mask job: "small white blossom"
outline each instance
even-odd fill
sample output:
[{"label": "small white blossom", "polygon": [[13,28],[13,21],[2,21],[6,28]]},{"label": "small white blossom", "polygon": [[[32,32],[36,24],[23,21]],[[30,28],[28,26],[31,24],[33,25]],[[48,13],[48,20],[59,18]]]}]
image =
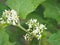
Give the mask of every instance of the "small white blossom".
[{"label": "small white blossom", "polygon": [[34,35],[35,35],[40,32],[39,28],[37,26],[35,30],[34,28],[32,32],[33,34]]},{"label": "small white blossom", "polygon": [[34,36],[38,33],[37,30],[33,30],[35,31],[32,31],[32,33]]},{"label": "small white blossom", "polygon": [[37,19],[32,19],[30,20],[26,23],[29,27],[30,28],[32,28],[33,25],[37,26],[36,25],[35,23],[37,22]]},{"label": "small white blossom", "polygon": [[40,35],[36,35],[38,41],[39,39],[40,41],[41,36],[42,37],[41,33]]},{"label": "small white blossom", "polygon": [[4,18],[0,18],[0,24],[5,24],[6,22],[2,19]]},{"label": "small white blossom", "polygon": [[1,22],[0,20],[0,24],[5,24],[6,23],[3,19]]},{"label": "small white blossom", "polygon": [[33,19],[32,22],[32,23],[36,23],[37,21],[37,19]]},{"label": "small white blossom", "polygon": [[17,12],[15,10],[11,10],[12,15],[13,15],[17,16]]},{"label": "small white blossom", "polygon": [[41,30],[46,29],[48,29],[44,26],[46,25],[40,24],[40,29],[43,29]]},{"label": "small white blossom", "polygon": [[26,34],[24,37],[24,39],[29,41],[32,40],[29,34]]},{"label": "small white blossom", "polygon": [[29,29],[33,27],[31,26],[33,25],[29,24],[28,23]]},{"label": "small white blossom", "polygon": [[6,23],[14,25],[17,25],[19,21],[19,19],[17,15],[17,12],[14,10],[9,11],[11,10],[5,10],[3,13],[2,17],[3,17],[6,22]]}]

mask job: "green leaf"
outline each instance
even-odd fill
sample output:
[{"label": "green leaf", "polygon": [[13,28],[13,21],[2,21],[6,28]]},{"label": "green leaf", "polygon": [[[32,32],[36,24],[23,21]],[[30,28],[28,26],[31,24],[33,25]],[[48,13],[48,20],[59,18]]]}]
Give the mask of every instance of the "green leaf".
[{"label": "green leaf", "polygon": [[38,6],[40,4],[46,0],[7,0],[6,4],[12,9],[16,10],[17,11],[19,16],[21,17],[19,18],[25,19],[27,15],[35,10]]},{"label": "green leaf", "polygon": [[39,45],[39,41],[37,39],[33,39],[30,43],[29,45]]},{"label": "green leaf", "polygon": [[60,45],[60,31],[56,32],[58,33],[53,34],[49,37],[48,42],[52,43],[50,44],[53,45]]},{"label": "green leaf", "polygon": [[58,23],[59,25],[60,23],[60,2],[59,4],[57,0],[47,0],[42,4],[45,8],[44,15],[44,17],[52,18],[55,19]]},{"label": "green leaf", "polygon": [[57,24],[55,20],[53,19],[47,18],[46,22],[47,30],[48,31],[52,33],[56,33],[58,31],[57,28]]},{"label": "green leaf", "polygon": [[11,26],[9,26],[6,28],[5,28],[10,37],[9,38],[11,42],[16,42],[16,44],[14,45],[24,45],[26,42],[23,36],[25,35],[25,32],[18,27],[10,25]]},{"label": "green leaf", "polygon": [[4,31],[6,30],[0,30],[0,45],[15,45],[15,43],[11,43],[9,40],[9,35]]},{"label": "green leaf", "polygon": [[38,14],[34,12],[34,13],[29,14],[26,19],[27,21],[31,19],[38,19],[36,20],[40,23],[45,23],[45,21],[42,17],[41,18],[39,14],[38,16]]}]

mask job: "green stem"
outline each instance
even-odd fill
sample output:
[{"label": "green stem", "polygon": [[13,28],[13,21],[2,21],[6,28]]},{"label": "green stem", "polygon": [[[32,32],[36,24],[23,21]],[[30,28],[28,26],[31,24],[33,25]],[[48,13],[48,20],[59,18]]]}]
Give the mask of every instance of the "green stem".
[{"label": "green stem", "polygon": [[18,27],[22,29],[23,31],[27,32],[27,30],[19,24],[18,23]]},{"label": "green stem", "polygon": [[39,41],[39,45],[41,45],[40,39]]},{"label": "green stem", "polygon": [[39,41],[39,45],[43,45],[42,42],[42,36],[41,39]]}]

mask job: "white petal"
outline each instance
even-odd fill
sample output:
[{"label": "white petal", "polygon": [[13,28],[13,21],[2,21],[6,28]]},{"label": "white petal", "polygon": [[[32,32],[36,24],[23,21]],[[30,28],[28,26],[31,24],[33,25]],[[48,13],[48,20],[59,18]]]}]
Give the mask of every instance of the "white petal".
[{"label": "white petal", "polygon": [[13,25],[16,25],[15,21],[13,21]]}]

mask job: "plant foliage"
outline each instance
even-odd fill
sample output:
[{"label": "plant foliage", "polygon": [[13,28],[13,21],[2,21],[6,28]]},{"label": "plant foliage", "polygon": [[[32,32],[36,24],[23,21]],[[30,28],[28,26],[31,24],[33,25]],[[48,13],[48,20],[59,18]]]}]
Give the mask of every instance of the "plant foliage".
[{"label": "plant foliage", "polygon": [[[18,16],[17,15],[18,22],[16,20],[17,19],[13,18],[11,19],[15,19],[16,25],[13,25],[13,22],[14,20],[10,22],[12,22],[12,25],[11,23],[7,24],[1,24],[0,22],[0,45],[60,45],[60,0],[8,0],[1,2],[2,0],[0,2],[0,18],[3,17],[4,17],[3,14],[3,12],[11,12],[7,15],[10,15],[12,12],[9,10],[15,10],[16,11]],[[40,40],[35,39],[37,38],[32,38],[32,41],[26,40],[24,39],[24,35],[27,33],[28,34],[32,34],[29,32],[27,32],[27,30],[29,27],[28,25],[30,24],[26,25],[26,22],[30,20],[31,19],[38,19],[36,20],[40,23],[38,24],[45,24],[45,25],[47,28],[47,30],[44,30],[42,34],[41,32],[42,36]],[[32,28],[29,29],[32,30],[31,33],[35,27],[33,29],[33,26],[35,26],[35,23],[32,27]],[[4,20],[5,22],[7,18],[3,18]],[[32,37],[35,37],[31,35],[29,35]],[[0,21],[1,23],[1,18]],[[31,22],[33,22],[32,20]],[[4,3],[6,4],[3,4]],[[17,24],[18,23],[18,26]]]}]

